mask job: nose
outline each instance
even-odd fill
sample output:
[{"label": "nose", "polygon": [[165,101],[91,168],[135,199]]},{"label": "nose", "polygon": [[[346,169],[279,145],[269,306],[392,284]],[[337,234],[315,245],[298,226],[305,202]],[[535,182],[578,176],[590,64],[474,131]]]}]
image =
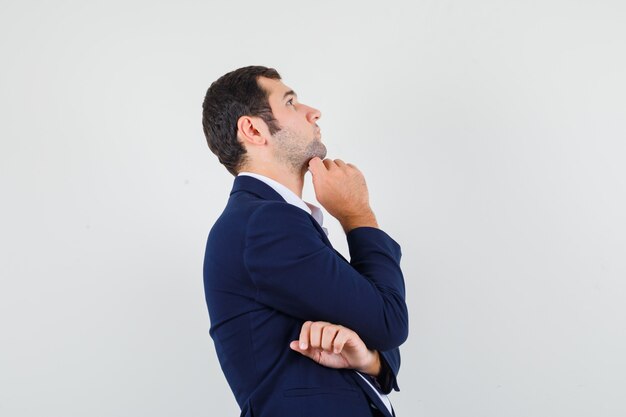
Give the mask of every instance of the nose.
[{"label": "nose", "polygon": [[320,117],[321,119],[321,113],[319,110],[312,107],[309,107],[309,111],[307,113],[307,119],[308,119],[310,123],[315,123]]}]

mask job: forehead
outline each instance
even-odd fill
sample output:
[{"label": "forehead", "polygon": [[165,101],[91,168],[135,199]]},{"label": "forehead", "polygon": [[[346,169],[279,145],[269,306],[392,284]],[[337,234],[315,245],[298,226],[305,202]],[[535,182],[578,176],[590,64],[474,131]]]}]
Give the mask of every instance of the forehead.
[{"label": "forehead", "polygon": [[281,80],[267,78],[265,77],[259,77],[258,82],[259,86],[265,90],[268,94],[268,99],[275,102],[283,99],[286,93],[292,91],[292,89],[284,84]]}]

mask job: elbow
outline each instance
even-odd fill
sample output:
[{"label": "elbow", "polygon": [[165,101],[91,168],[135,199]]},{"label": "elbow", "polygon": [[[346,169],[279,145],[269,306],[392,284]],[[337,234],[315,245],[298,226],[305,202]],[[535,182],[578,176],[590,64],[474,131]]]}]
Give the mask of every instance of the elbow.
[{"label": "elbow", "polygon": [[389,350],[397,348],[403,344],[407,340],[409,332],[408,323],[408,318],[407,318],[391,332],[390,331],[387,339],[384,344],[386,345],[384,350]]},{"label": "elbow", "polygon": [[407,340],[409,332],[408,315],[406,312],[395,319],[387,321],[384,327],[386,331],[378,333],[368,345],[369,348],[381,351],[391,350],[397,348]]},{"label": "elbow", "polygon": [[388,345],[388,349],[394,349],[400,346],[407,340],[409,332],[409,320],[408,309],[403,299],[398,305],[396,312],[391,319],[387,328],[390,329],[388,337],[389,340]]},{"label": "elbow", "polygon": [[406,341],[408,337],[408,331],[403,329],[388,333],[387,335],[371,341],[372,342],[366,345],[371,349],[382,351],[387,351],[395,349],[402,345]]},{"label": "elbow", "polygon": [[409,317],[407,317],[402,326],[400,330],[397,332],[395,342],[395,346],[392,348],[396,348],[403,344],[408,338],[409,333],[408,318]]}]

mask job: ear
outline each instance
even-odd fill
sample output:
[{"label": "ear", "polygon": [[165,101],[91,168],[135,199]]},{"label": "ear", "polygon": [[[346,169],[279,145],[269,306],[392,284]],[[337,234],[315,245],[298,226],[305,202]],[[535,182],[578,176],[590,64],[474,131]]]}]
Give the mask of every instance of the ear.
[{"label": "ear", "polygon": [[269,130],[265,122],[260,117],[248,116],[241,116],[238,120],[237,124],[238,130],[238,136],[245,146],[246,144],[251,145],[264,145],[267,143],[267,139],[269,135]]}]

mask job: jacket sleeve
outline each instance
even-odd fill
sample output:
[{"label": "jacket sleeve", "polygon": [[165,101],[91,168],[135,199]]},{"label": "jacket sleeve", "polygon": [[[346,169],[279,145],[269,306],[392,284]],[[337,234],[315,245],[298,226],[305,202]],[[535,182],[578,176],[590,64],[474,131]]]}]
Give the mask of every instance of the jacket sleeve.
[{"label": "jacket sleeve", "polygon": [[399,391],[399,388],[397,382],[397,376],[400,364],[400,355],[399,348],[394,349],[389,351],[379,352],[381,357],[381,367],[380,374],[376,377],[358,371],[363,377],[367,378],[376,389],[382,394],[389,394],[392,390]]},{"label": "jacket sleeve", "polygon": [[277,310],[303,320],[326,321],[343,325],[355,331],[369,348],[383,351],[395,349],[404,342],[408,335],[408,313],[405,301],[405,290],[403,276],[399,265],[401,256],[400,246],[382,230],[366,227],[353,229],[347,235],[351,259],[349,264],[323,241],[312,220],[303,210],[288,204],[277,202],[261,205],[249,218],[244,253],[245,265],[257,289],[256,300]]},{"label": "jacket sleeve", "polygon": [[378,382],[381,388],[381,391],[385,394],[389,394],[391,390],[400,391],[397,382],[397,377],[400,366],[400,352],[398,348],[392,349],[393,350],[379,352],[381,359],[383,371],[378,378]]}]

